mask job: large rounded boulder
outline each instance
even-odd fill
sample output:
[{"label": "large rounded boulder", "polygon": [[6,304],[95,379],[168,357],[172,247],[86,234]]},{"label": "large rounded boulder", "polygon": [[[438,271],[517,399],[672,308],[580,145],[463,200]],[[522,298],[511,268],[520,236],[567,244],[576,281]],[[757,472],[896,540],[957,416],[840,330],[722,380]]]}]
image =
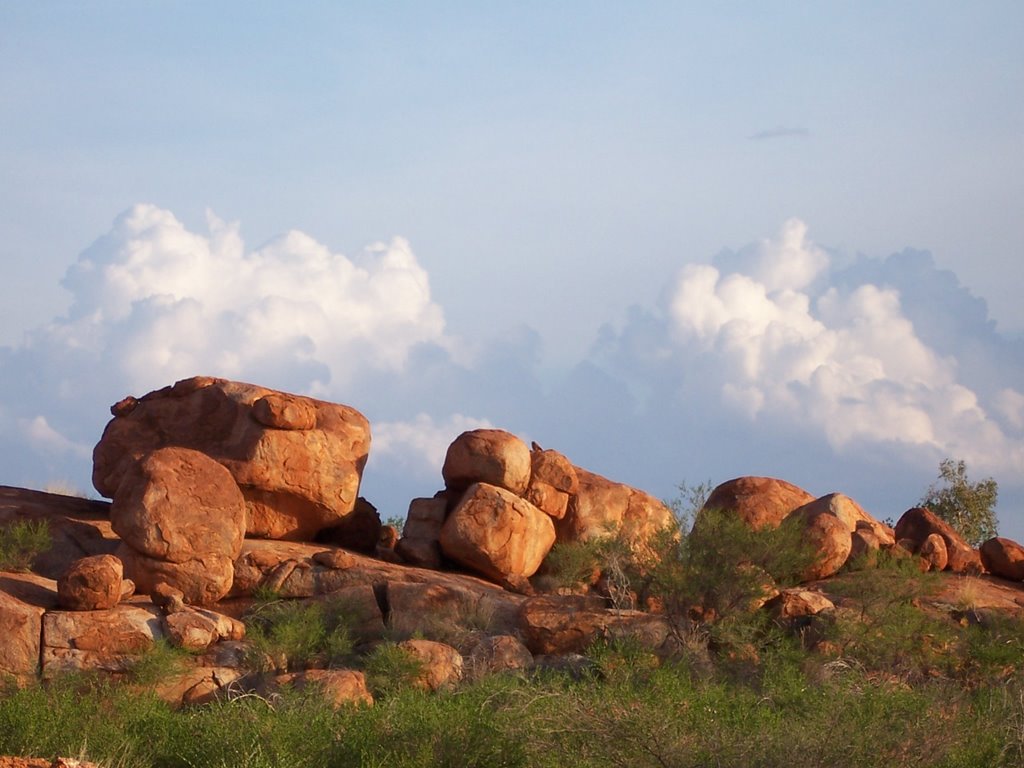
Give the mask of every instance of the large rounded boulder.
[{"label": "large rounded boulder", "polygon": [[123,542],[120,552],[127,573],[141,591],[151,592],[161,581],[182,591],[189,602],[204,604],[214,602],[227,594],[232,584],[233,561],[241,552],[246,525],[246,504],[241,492],[226,468],[203,453],[181,447],[167,447],[155,450],[129,466],[123,476],[111,507],[111,525]]},{"label": "large rounded boulder", "polygon": [[1024,581],[1024,547],[1012,540],[1001,537],[994,537],[983,543],[980,549],[980,556],[986,569],[993,575],[1013,581]]},{"label": "large rounded boulder", "polygon": [[149,557],[176,563],[184,562],[205,554],[222,554],[234,559],[240,552],[246,528],[246,506],[242,493],[225,467],[202,453],[186,448],[169,447],[156,450],[131,465],[125,473],[110,509],[112,527],[125,543],[137,552]]},{"label": "large rounded boulder", "polygon": [[526,491],[531,475],[531,456],[529,447],[519,438],[507,431],[495,429],[478,429],[462,433],[449,446],[442,469],[442,474],[447,490],[454,492],[453,496],[475,483],[484,483],[505,489],[520,496]]},{"label": "large rounded boulder", "polygon": [[128,397],[111,408],[113,415],[93,453],[93,485],[102,495],[115,499],[124,476],[145,456],[163,447],[185,447],[203,453],[225,467],[241,491],[247,507],[247,534],[259,537],[301,540],[312,538],[318,531],[338,525],[355,511],[359,487],[370,444],[370,431],[367,419],[354,408],[217,378],[195,377],[137,398]]},{"label": "large rounded boulder", "polygon": [[803,489],[784,480],[767,477],[745,476],[727,481],[717,486],[708,497],[697,517],[697,524],[706,510],[714,510],[737,516],[753,529],[775,528],[796,509],[813,501],[815,497]]},{"label": "large rounded boulder", "polygon": [[535,573],[555,542],[555,530],[552,518],[528,502],[503,488],[478,482],[467,489],[462,499],[444,522],[440,534],[440,546],[447,557],[494,580],[513,583],[531,576]]}]

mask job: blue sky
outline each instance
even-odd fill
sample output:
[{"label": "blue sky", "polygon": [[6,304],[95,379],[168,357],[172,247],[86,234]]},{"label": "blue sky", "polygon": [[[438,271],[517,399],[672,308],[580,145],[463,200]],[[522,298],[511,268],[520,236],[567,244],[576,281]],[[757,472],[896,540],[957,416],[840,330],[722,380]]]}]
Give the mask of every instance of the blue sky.
[{"label": "blue sky", "polygon": [[844,489],[881,517],[898,516],[929,483],[944,455],[963,456],[971,468],[1001,482],[1003,529],[1024,539],[1024,312],[1016,295],[1024,279],[1024,11],[1018,3],[407,3],[0,3],[0,422],[6,483],[40,485],[60,478],[85,487],[89,453],[115,400],[197,373],[226,375],[348,402],[372,417],[377,441],[364,489],[387,515],[440,484],[437,451],[461,428],[491,423],[563,450],[579,463],[667,497],[678,481],[773,473],[820,493]]}]

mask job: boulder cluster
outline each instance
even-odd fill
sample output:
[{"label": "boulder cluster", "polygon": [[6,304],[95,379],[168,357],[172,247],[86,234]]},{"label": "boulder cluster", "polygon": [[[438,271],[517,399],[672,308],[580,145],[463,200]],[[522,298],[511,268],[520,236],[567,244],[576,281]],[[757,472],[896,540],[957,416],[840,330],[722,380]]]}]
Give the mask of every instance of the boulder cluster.
[{"label": "boulder cluster", "polygon": [[573,542],[617,534],[638,545],[657,531],[671,525],[673,517],[666,505],[648,494],[575,466],[560,452],[527,445],[517,437],[501,430],[482,429],[463,433],[449,447],[442,470],[446,487],[432,498],[416,499],[411,503],[402,536],[396,544],[396,551],[407,563],[436,569],[447,559],[512,588],[529,592],[528,578],[535,574],[556,541]]},{"label": "boulder cluster", "polygon": [[[885,550],[900,556],[916,556],[920,569],[977,575],[986,572],[1020,581],[1024,575],[1024,550],[1008,539],[992,539],[976,551],[946,522],[926,508],[915,507],[906,511],[893,527],[877,520],[852,499],[838,492],[817,498],[792,483],[769,477],[741,477],[722,483],[711,492],[695,522],[699,526],[702,515],[714,510],[736,516],[754,529],[799,525],[806,540],[812,544],[818,556],[803,576],[806,581],[828,578],[854,560]],[[1014,576],[1014,565],[1020,575]]]},{"label": "boulder cluster", "polygon": [[[646,558],[652,537],[675,523],[672,510],[649,494],[578,467],[566,456],[493,428],[464,432],[450,444],[441,471],[444,487],[432,496],[411,500],[402,533],[382,524],[373,506],[359,495],[362,471],[370,451],[370,424],[351,407],[221,379],[197,377],[112,406],[112,417],[94,451],[94,486],[110,503],[0,487],[0,527],[44,520],[52,543],[35,557],[30,573],[0,572],[0,675],[23,681],[83,668],[121,674],[160,639],[191,652],[189,669],[162,684],[159,693],[175,703],[197,703],[241,686],[266,692],[277,686],[315,686],[334,702],[373,702],[361,672],[266,658],[273,675],[250,679],[252,646],[246,638],[248,614],[256,595],[342,606],[355,643],[364,650],[390,636],[423,665],[417,685],[436,690],[469,675],[544,666],[573,669],[587,661],[579,655],[597,638],[627,637],[651,649],[664,649],[680,635],[655,603],[645,611],[626,609],[601,588],[600,577],[576,589],[545,591],[538,577],[554,546],[613,536]],[[819,497],[774,477],[740,477],[715,487],[694,524],[715,512],[734,516],[752,529],[795,525],[817,553],[799,589],[773,590],[758,605],[786,620],[831,609],[832,605],[816,586],[851,562],[885,550],[915,560],[922,569],[1024,580],[1024,548],[1008,539],[992,539],[976,551],[930,510],[914,507],[890,528],[840,492]]]},{"label": "boulder cluster", "polygon": [[358,518],[358,490],[370,443],[369,421],[353,408],[220,379],[195,377],[138,398],[128,397],[113,406],[111,419],[93,453],[93,484],[102,495],[112,499],[111,524],[125,545],[117,552],[138,588],[148,593],[162,581],[182,591],[189,602],[207,604],[223,598],[231,589],[234,560],[239,556],[244,536],[307,541],[323,530]]}]

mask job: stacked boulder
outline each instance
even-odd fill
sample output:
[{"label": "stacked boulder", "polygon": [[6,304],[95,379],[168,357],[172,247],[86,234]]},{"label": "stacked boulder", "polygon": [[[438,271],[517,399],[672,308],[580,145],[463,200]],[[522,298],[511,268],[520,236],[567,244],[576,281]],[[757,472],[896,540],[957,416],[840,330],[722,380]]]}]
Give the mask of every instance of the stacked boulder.
[{"label": "stacked boulder", "polygon": [[951,525],[926,508],[916,507],[908,510],[902,515],[895,528],[895,536],[902,549],[909,551],[918,555],[935,570],[948,570],[958,573],[980,573],[983,569],[981,556]]},{"label": "stacked boulder", "polygon": [[182,591],[188,603],[210,604],[225,596],[231,588],[234,560],[240,555],[246,527],[246,505],[241,492],[226,468],[204,454],[187,448],[167,447],[149,452],[127,469],[111,507],[111,526],[124,542],[117,552],[141,592],[150,593],[163,582]]},{"label": "stacked boulder", "polygon": [[94,451],[93,484],[100,493],[113,499],[111,514],[113,528],[125,543],[118,552],[126,571],[141,591],[149,592],[162,582],[182,591],[187,602],[209,604],[225,596],[231,588],[233,561],[239,556],[244,536],[306,541],[329,528],[341,531],[338,543],[345,545],[345,539],[376,541],[380,520],[359,504],[358,491],[370,444],[369,424],[363,415],[349,407],[217,378],[194,377],[138,398],[128,397],[113,406],[111,419]]},{"label": "stacked boulder", "polygon": [[534,445],[532,449],[517,437],[503,430],[482,429],[464,432],[449,447],[442,470],[446,489],[431,499],[416,499],[410,505],[408,519],[395,551],[411,564],[437,568],[444,557],[495,581],[516,589],[529,590],[526,580],[538,570],[556,540],[568,542],[619,534],[638,544],[673,521],[671,512],[664,504],[645,493],[576,467],[563,454]]}]

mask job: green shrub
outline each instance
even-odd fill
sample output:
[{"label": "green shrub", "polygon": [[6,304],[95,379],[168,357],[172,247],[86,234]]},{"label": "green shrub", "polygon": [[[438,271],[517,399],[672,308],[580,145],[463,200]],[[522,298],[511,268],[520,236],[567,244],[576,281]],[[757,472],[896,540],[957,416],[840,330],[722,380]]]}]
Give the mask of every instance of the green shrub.
[{"label": "green shrub", "polygon": [[345,605],[338,601],[280,600],[259,604],[246,616],[247,638],[250,646],[249,661],[254,668],[264,670],[271,668],[294,670],[312,667],[328,667],[342,664],[352,658],[354,645],[350,628],[347,623]]},{"label": "green shrub", "polygon": [[15,571],[28,571],[35,557],[49,548],[52,542],[48,525],[44,520],[20,520],[8,524],[0,528],[0,570]]},{"label": "green shrub", "polygon": [[830,592],[847,598],[851,606],[838,612],[831,628],[831,638],[839,648],[843,657],[855,660],[866,669],[893,674],[901,678],[921,678],[948,673],[955,656],[956,633],[951,621],[939,614],[923,610],[920,604],[941,585],[941,577],[933,572],[921,573],[916,558],[894,556],[883,549],[870,565],[866,560],[852,564],[848,572],[830,582]]},{"label": "green shrub", "polygon": [[407,650],[394,643],[382,643],[372,650],[363,662],[368,687],[375,697],[380,696],[386,697],[395,695],[399,691],[409,688],[422,672],[423,668],[422,662]]},{"label": "green shrub", "polygon": [[770,529],[753,530],[741,519],[718,510],[705,510],[687,535],[662,540],[659,563],[651,571],[650,588],[671,614],[684,615],[697,606],[704,616],[712,619],[747,610],[761,598],[772,585],[785,586],[796,584],[815,556],[813,549],[804,539],[802,527],[793,525]]},{"label": "green shrub", "polygon": [[127,677],[135,683],[146,686],[152,686],[160,680],[184,671],[190,663],[191,654],[187,651],[174,646],[165,639],[160,639],[138,657],[132,664]]}]

